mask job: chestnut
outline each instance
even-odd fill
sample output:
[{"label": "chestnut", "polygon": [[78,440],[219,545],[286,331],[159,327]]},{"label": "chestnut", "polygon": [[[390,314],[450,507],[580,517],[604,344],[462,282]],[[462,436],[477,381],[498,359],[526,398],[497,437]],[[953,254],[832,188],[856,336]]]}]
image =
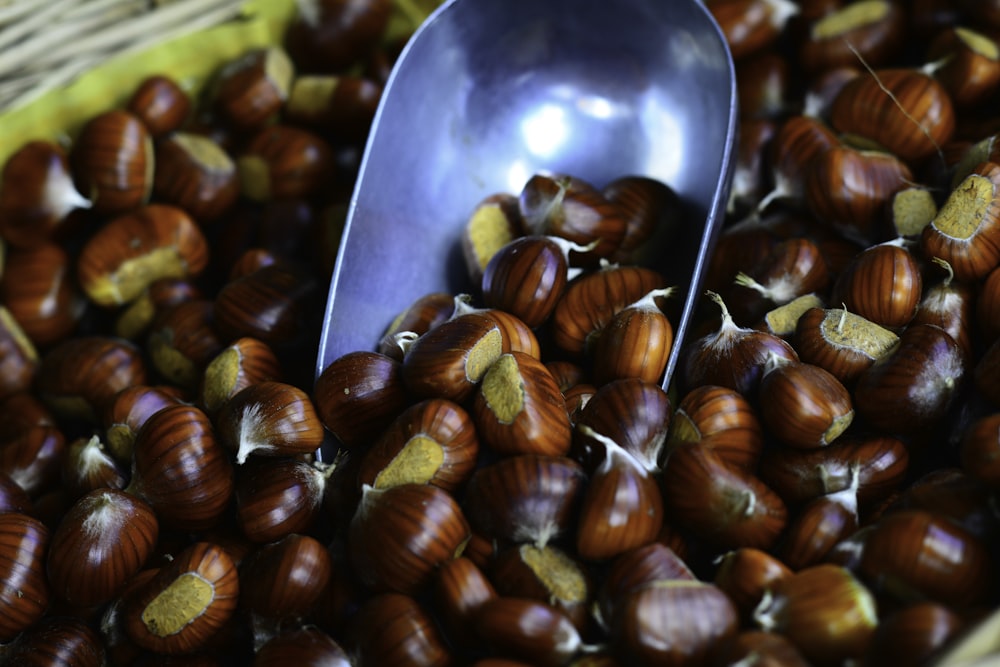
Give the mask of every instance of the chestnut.
[{"label": "chestnut", "polygon": [[229,210],[237,200],[240,190],[236,163],[221,147],[208,137],[188,132],[175,132],[156,142],[156,167],[153,185],[153,194],[160,200],[183,209],[195,220],[203,224],[216,220]]},{"label": "chestnut", "polygon": [[167,381],[188,392],[194,392],[197,388],[208,363],[222,349],[223,344],[213,326],[214,304],[208,299],[191,299],[175,305],[165,307],[154,319],[147,336],[146,348],[153,367]]},{"label": "chestnut", "polygon": [[119,310],[115,319],[114,331],[117,336],[130,340],[137,341],[145,334],[155,318],[162,310],[189,300],[202,299],[204,295],[199,287],[189,278],[166,277],[153,280],[144,291]]},{"label": "chestnut", "polygon": [[335,466],[314,462],[310,463],[294,458],[277,459],[256,459],[249,461],[237,471],[235,486],[235,497],[237,522],[244,536],[255,543],[273,542],[293,533],[304,533],[313,528],[322,510],[322,503],[329,478],[335,470]]},{"label": "chestnut", "polygon": [[919,264],[911,252],[897,242],[886,242],[868,248],[856,256],[838,276],[833,289],[832,301],[840,303],[848,310],[881,326],[894,331],[900,331],[913,319],[919,306],[923,291],[923,282]]},{"label": "chestnut", "polygon": [[385,489],[364,488],[360,504],[350,523],[348,538],[350,559],[361,582],[372,590],[415,594],[429,584],[437,567],[460,554],[462,546],[470,538],[470,528],[457,502],[445,491],[433,485],[403,484]]},{"label": "chestnut", "polygon": [[840,665],[845,659],[862,657],[878,622],[875,599],[871,592],[847,569],[837,565],[822,564],[804,569],[774,582],[753,613],[754,622],[764,631],[775,631],[788,637],[810,662],[819,665]]},{"label": "chestnut", "polygon": [[788,446],[807,448],[827,446],[835,440],[853,423],[854,409],[850,393],[836,377],[821,367],[806,363],[789,361],[775,356],[765,367],[758,392],[761,419],[768,432]]},{"label": "chestnut", "polygon": [[483,198],[473,208],[462,230],[460,243],[466,270],[472,285],[481,286],[485,269],[495,253],[524,234],[523,224],[517,196],[506,192],[497,192]]},{"label": "chestnut", "polygon": [[432,593],[435,607],[446,635],[453,644],[463,649],[475,648],[474,623],[475,614],[483,603],[498,596],[492,583],[478,566],[469,558],[463,555],[442,564],[434,579]]},{"label": "chestnut", "polygon": [[118,392],[130,386],[146,384],[146,370],[139,347],[129,342],[112,337],[95,335],[66,339],[43,355],[39,367],[35,389],[43,402],[59,416],[72,419],[81,419],[97,423]]},{"label": "chestnut", "polygon": [[68,491],[79,496],[94,490],[104,488],[123,489],[128,481],[126,473],[107,450],[100,437],[95,435],[89,438],[78,438],[67,445],[62,465],[61,478]]},{"label": "chestnut", "polygon": [[689,531],[717,547],[726,548],[751,547],[765,549],[775,544],[787,521],[787,507],[778,495],[758,478],[743,471],[726,466],[722,459],[703,443],[685,445],[671,452],[661,480],[663,502],[667,513],[678,527]]},{"label": "chestnut", "polygon": [[281,381],[282,375],[281,365],[274,352],[267,344],[251,337],[243,337],[234,341],[217,353],[206,366],[199,385],[199,395],[200,403],[208,413],[215,413],[238,392],[252,384],[269,381]]},{"label": "chestnut", "polygon": [[228,508],[233,494],[233,470],[225,449],[218,442],[209,417],[194,405],[178,404],[161,409],[148,418],[137,435],[134,447],[133,477],[127,490],[146,500],[155,510],[165,526],[189,530],[202,530],[216,525]]},{"label": "chestnut", "polygon": [[138,297],[155,279],[171,277],[194,277],[201,273],[208,264],[208,246],[205,237],[194,221],[181,209],[165,204],[151,204],[107,222],[84,246],[77,263],[77,276],[81,286],[92,302],[104,307],[118,306],[129,302]]},{"label": "chestnut", "polygon": [[493,253],[483,272],[481,287],[484,302],[488,307],[504,310],[518,317],[529,327],[536,328],[548,319],[555,307],[567,283],[568,255],[570,248],[582,248],[557,237],[532,235],[516,238]]},{"label": "chestnut", "polygon": [[57,144],[45,141],[29,141],[13,152],[4,165],[0,178],[0,236],[13,247],[32,247],[50,240],[57,232],[68,214],[73,210],[90,208],[91,202],[77,191],[70,174],[66,152]]},{"label": "chestnut", "polygon": [[61,430],[51,425],[39,425],[28,429],[6,442],[0,449],[0,471],[8,476],[31,496],[37,497],[50,490],[60,481],[61,468],[66,457],[66,447],[65,438]]},{"label": "chestnut", "polygon": [[223,547],[207,542],[196,542],[177,554],[147,582],[130,591],[122,602],[122,616],[128,636],[139,646],[148,650],[169,655],[188,654],[202,647],[212,639],[234,614],[240,592],[237,569],[232,559]]},{"label": "chestnut", "polygon": [[739,618],[737,610],[726,594],[712,584],[694,580],[661,580],[649,584],[627,594],[616,604],[614,616],[611,620],[611,637],[617,653],[627,664],[662,665],[710,664],[711,656],[734,639],[739,627]]},{"label": "chestnut", "polygon": [[608,257],[619,247],[626,230],[626,221],[615,205],[606,199],[599,189],[582,179],[565,174],[534,174],[524,185],[519,195],[519,208],[526,230],[531,234],[558,236],[584,247],[596,242],[596,246],[580,254],[589,258]]},{"label": "chestnut", "polygon": [[237,464],[245,463],[249,455],[272,456],[286,456],[311,453],[318,449],[323,440],[323,426],[307,393],[292,385],[274,381],[252,384],[241,390],[222,406],[216,418],[217,430],[221,443],[235,454]]},{"label": "chestnut", "polygon": [[41,619],[48,608],[50,591],[45,569],[45,561],[50,541],[50,531],[37,519],[15,511],[0,512],[0,602],[6,610],[0,622],[0,641],[9,642]]},{"label": "chestnut", "polygon": [[788,342],[775,335],[738,326],[734,321],[721,297],[717,293],[708,292],[709,298],[720,306],[723,318],[717,331],[686,343],[680,358],[680,368],[683,385],[687,390],[706,385],[720,386],[732,389],[748,397],[755,393],[762,377],[765,364],[774,356],[794,361],[799,361],[797,353]]},{"label": "chestnut", "polygon": [[292,533],[275,542],[259,546],[242,561],[239,569],[241,583],[240,606],[258,616],[269,619],[282,620],[297,618],[307,615],[317,603],[331,576],[332,561],[327,548],[313,537]]},{"label": "chestnut", "polygon": [[884,435],[854,436],[845,435],[827,447],[806,450],[786,447],[766,447],[760,460],[759,475],[789,504],[798,505],[822,496],[850,488],[855,469],[858,475],[858,491],[860,504],[868,509],[887,498],[899,488],[907,477],[910,459],[909,450],[904,442],[898,438]]},{"label": "chestnut", "polygon": [[653,542],[622,553],[611,562],[598,591],[597,607],[598,619],[604,625],[615,616],[615,606],[629,594],[645,586],[659,581],[678,580],[696,580],[697,578],[684,561],[672,548],[660,542]]},{"label": "chestnut", "polygon": [[756,548],[742,547],[725,553],[719,558],[712,582],[730,597],[744,619],[749,619],[753,611],[776,582],[791,575],[793,571],[774,555]]},{"label": "chestnut", "polygon": [[838,144],[836,134],[822,119],[807,115],[793,115],[785,120],[779,128],[772,142],[773,163],[771,168],[775,185],[773,197],[779,197],[801,203],[805,200],[806,188],[805,175],[810,165],[821,155]]},{"label": "chestnut", "polygon": [[799,64],[808,72],[817,72],[839,66],[855,65],[859,56],[872,67],[878,67],[890,60],[897,52],[905,37],[906,11],[892,0],[863,0],[842,5],[837,4],[833,10],[813,19],[807,27],[805,37],[797,51]]},{"label": "chestnut", "polygon": [[833,102],[831,110],[831,124],[840,132],[866,138],[913,165],[936,152],[951,136],[955,128],[955,114],[951,97],[943,85],[931,75],[916,68],[875,69],[868,75],[860,75],[850,80],[841,90]]},{"label": "chestnut", "polygon": [[557,348],[575,358],[580,358],[591,349],[598,334],[618,312],[633,303],[652,290],[664,287],[665,281],[662,275],[654,270],[636,266],[609,265],[578,278],[570,283],[553,311],[549,325],[553,342]]},{"label": "chestnut", "polygon": [[219,333],[226,341],[246,336],[253,337],[271,345],[288,345],[301,334],[302,322],[315,286],[299,272],[273,263],[229,282],[220,290],[215,299],[214,322]]},{"label": "chestnut", "polygon": [[495,655],[530,661],[538,667],[558,667],[565,664],[582,648],[583,642],[576,628],[565,614],[554,607],[545,603],[523,598],[498,596],[483,603],[475,613],[475,632]]},{"label": "chestnut", "polygon": [[938,213],[938,207],[933,194],[929,189],[923,186],[912,185],[894,193],[889,200],[888,214],[890,223],[889,234],[896,237],[917,238]]},{"label": "chestnut", "polygon": [[79,191],[92,201],[94,210],[103,214],[121,213],[140,206],[148,201],[153,186],[154,154],[152,139],[148,129],[139,117],[123,109],[112,109],[93,117],[87,121],[73,145],[70,157],[71,169]]},{"label": "chestnut", "polygon": [[907,509],[888,513],[879,519],[866,541],[861,563],[861,574],[874,588],[903,601],[926,599],[937,601],[956,609],[964,608],[984,602],[990,595],[995,581],[988,550],[981,541],[948,519],[928,511]]},{"label": "chestnut", "polygon": [[621,263],[644,264],[650,260],[655,248],[662,247],[661,243],[673,238],[680,231],[683,215],[680,198],[673,188],[660,180],[644,176],[626,175],[613,180],[602,188],[603,196],[617,207],[626,222],[625,234],[618,248],[610,259]]},{"label": "chestnut", "polygon": [[428,667],[445,667],[453,663],[449,648],[431,614],[413,597],[398,593],[383,593],[369,598],[361,605],[353,619],[353,634],[356,645],[357,667],[376,667],[395,664]]},{"label": "chestnut", "polygon": [[[575,425],[588,427],[598,433],[605,435],[634,457],[645,469],[653,471],[658,470],[662,460],[669,427],[672,419],[670,398],[660,385],[633,378],[612,381],[597,389],[579,412]],[[582,434],[582,429],[576,428],[574,432],[573,458],[584,463],[589,471],[596,466],[604,451],[603,447]]]},{"label": "chestnut", "polygon": [[103,419],[106,426],[106,444],[112,455],[121,463],[130,463],[137,434],[142,426],[150,416],[163,408],[180,403],[181,399],[166,388],[137,384],[125,388],[118,392],[109,403]]},{"label": "chestnut", "polygon": [[739,321],[750,323],[756,321],[771,308],[786,304],[797,297],[816,292],[824,293],[830,281],[830,273],[818,243],[806,238],[794,237],[778,243],[747,272],[738,272],[734,280],[735,286],[728,292],[727,301],[738,305],[733,317]]},{"label": "chestnut", "polygon": [[921,237],[921,249],[926,257],[937,257],[949,263],[956,278],[960,281],[976,281],[986,276],[1000,264],[1000,204],[996,197],[997,185],[1000,181],[1000,165],[989,161],[978,164],[950,193],[936,216],[923,231]]},{"label": "chestnut", "polygon": [[571,438],[570,424],[563,397],[554,379],[542,362],[523,352],[512,352],[498,357],[487,369],[474,394],[471,411],[478,435],[493,451],[501,455],[533,453],[558,456],[569,452]]},{"label": "chestnut", "polygon": [[673,345],[674,333],[672,323],[661,310],[657,300],[669,297],[674,292],[673,288],[653,289],[641,298],[617,312],[598,334],[593,353],[594,361],[593,367],[594,379],[599,386],[617,379],[634,377],[652,383],[661,382]]},{"label": "chestnut", "polygon": [[653,541],[659,533],[664,519],[664,503],[657,480],[647,468],[613,440],[597,433],[585,425],[578,425],[578,429],[605,447],[603,460],[590,476],[583,493],[577,526],[576,553],[585,560],[605,560]]},{"label": "chestnut", "polygon": [[31,342],[42,348],[47,348],[69,337],[77,328],[82,317],[86,301],[73,280],[69,255],[61,246],[51,242],[46,242],[34,247],[17,249],[13,248],[6,254],[0,279],[0,301],[20,327]]},{"label": "chestnut", "polygon": [[6,307],[0,305],[0,400],[12,394],[29,390],[33,381],[38,362],[38,353],[35,347],[22,328]]},{"label": "chestnut", "polygon": [[830,225],[846,238],[866,244],[878,240],[886,208],[892,196],[914,181],[912,170],[905,162],[891,153],[856,148],[842,143],[825,151],[804,167],[805,199],[808,208],[816,217]]},{"label": "chestnut", "polygon": [[978,418],[968,425],[961,439],[960,450],[962,469],[972,476],[984,482],[992,487],[1000,486],[1000,470],[997,465],[1000,460],[1000,413],[994,413]]},{"label": "chestnut", "polygon": [[709,8],[720,27],[734,59],[741,60],[765,50],[776,42],[790,18],[799,13],[799,8],[797,4],[788,0],[731,0],[724,2],[710,3]]},{"label": "chestnut", "polygon": [[249,131],[263,127],[277,115],[287,99],[294,74],[294,64],[284,49],[278,46],[251,50],[225,64],[217,73],[210,94],[214,101],[214,108],[223,120],[238,131]]},{"label": "chestnut", "polygon": [[590,574],[581,562],[561,549],[551,544],[541,547],[531,544],[521,544],[501,550],[494,558],[490,568],[490,575],[498,595],[503,596],[531,599],[546,603],[565,613],[582,635],[588,630],[593,592]]},{"label": "chestnut", "polygon": [[248,142],[236,160],[241,195],[251,200],[261,202],[270,200],[304,197],[316,194],[332,176],[334,164],[332,150],[327,141],[317,134],[291,126],[273,125],[261,130]]},{"label": "chestnut", "polygon": [[586,474],[580,464],[566,457],[554,457],[535,454],[526,454],[503,458],[480,468],[472,475],[464,494],[464,510],[474,530],[486,538],[522,542],[531,542],[542,546],[568,532],[572,521],[576,521],[576,512],[586,480]]},{"label": "chestnut", "polygon": [[901,335],[898,348],[862,373],[855,388],[854,401],[859,416],[872,425],[888,433],[913,436],[932,428],[943,419],[961,389],[966,372],[966,361],[962,349],[943,329],[930,323],[909,326]]},{"label": "chestnut", "polygon": [[453,492],[466,482],[474,470],[479,449],[479,442],[472,418],[461,406],[445,399],[427,399],[408,408],[395,418],[365,453],[358,472],[358,483],[380,489],[407,483],[431,484]]},{"label": "chestnut", "polygon": [[785,537],[779,551],[785,564],[794,570],[800,570],[824,561],[833,548],[855,532],[860,526],[857,495],[858,476],[855,470],[851,486],[846,489],[814,499],[798,510],[789,523]]},{"label": "chestnut", "polygon": [[11,512],[28,515],[32,515],[32,502],[26,491],[19,485],[6,473],[0,473],[0,514]]},{"label": "chestnut", "polygon": [[[170,75],[154,74],[143,79],[126,102],[126,109],[142,120],[152,138],[157,139],[177,130],[187,121],[192,107],[191,100],[186,91]],[[161,166],[158,159],[157,170]]]},{"label": "chestnut", "polygon": [[391,420],[411,403],[403,381],[401,362],[377,352],[357,351],[345,354],[331,362],[320,374],[315,383],[312,396],[317,412],[325,427],[333,433],[344,447],[352,449],[371,443]]},{"label": "chestnut", "polygon": [[152,507],[130,494],[115,489],[97,489],[80,498],[57,526],[52,536],[47,559],[47,576],[54,595],[74,605],[83,607],[100,605],[111,600],[123,591],[128,581],[146,562],[152,553],[159,535],[159,523]]},{"label": "chestnut", "polygon": [[748,472],[755,471],[763,448],[763,432],[757,413],[743,395],[733,389],[712,385],[704,385],[691,390],[683,396],[675,412],[669,433],[668,452],[688,444],[700,444],[707,447],[727,465]]},{"label": "chestnut", "polygon": [[5,662],[30,667],[50,667],[54,665],[73,665],[77,667],[101,667],[106,664],[105,650],[101,635],[83,620],[67,615],[51,615],[41,619],[38,623],[27,629],[8,645],[4,647],[3,658]]},{"label": "chestnut", "polygon": [[310,0],[292,21],[285,35],[285,43],[295,63],[302,63],[303,68],[312,72],[341,72],[377,48],[380,41],[386,34],[392,15],[392,4],[387,0]]},{"label": "chestnut", "polygon": [[407,352],[402,363],[402,379],[408,391],[421,398],[438,397],[460,402],[472,395],[477,385],[492,365],[503,353],[503,335],[495,320],[478,313],[467,313],[452,318],[416,339]]},{"label": "chestnut", "polygon": [[793,343],[801,361],[823,368],[839,380],[844,386],[853,387],[858,377],[869,367],[892,352],[898,344],[899,337],[893,332],[858,314],[851,312],[846,307],[839,309],[812,308],[803,313],[796,325]]},{"label": "chestnut", "polygon": [[341,142],[362,144],[369,130],[382,94],[382,86],[373,79],[349,74],[335,75],[307,75],[295,77],[284,109],[285,116],[291,123],[316,129]]},{"label": "chestnut", "polygon": [[451,294],[443,292],[436,292],[422,295],[396,316],[387,328],[379,342],[377,351],[398,361],[402,360],[405,348],[400,345],[399,334],[408,335],[412,334],[421,335],[450,318],[455,311],[455,299]]},{"label": "chestnut", "polygon": [[912,664],[925,663],[934,656],[939,656],[942,648],[949,644],[965,627],[961,617],[945,605],[928,601],[923,601],[911,604],[890,613],[881,620],[871,639],[865,654],[865,664],[887,664],[893,662]]},{"label": "chestnut", "polygon": [[295,664],[304,667],[350,667],[352,663],[344,649],[327,633],[317,627],[303,627],[285,630],[267,640],[255,653],[253,667],[280,667],[290,664]]}]

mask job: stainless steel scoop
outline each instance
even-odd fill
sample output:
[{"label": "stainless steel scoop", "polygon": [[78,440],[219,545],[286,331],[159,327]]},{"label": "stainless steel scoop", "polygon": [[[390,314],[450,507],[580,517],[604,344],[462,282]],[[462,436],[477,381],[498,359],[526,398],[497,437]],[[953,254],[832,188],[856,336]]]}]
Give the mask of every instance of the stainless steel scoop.
[{"label": "stainless steel scoop", "polygon": [[669,184],[684,200],[690,223],[661,255],[656,265],[685,298],[663,387],[668,385],[683,337],[700,293],[701,276],[724,210],[730,180],[736,124],[735,78],[730,53],[711,15],[698,0],[616,0],[610,3],[573,0],[448,0],[435,11],[409,41],[392,72],[371,131],[347,219],[330,289],[316,373],[345,352],[373,349],[393,318],[420,296],[437,290],[454,294],[471,291],[458,239],[476,203],[494,192],[519,193],[530,175],[543,170],[570,173],[601,187],[616,177],[630,174],[650,176]]}]

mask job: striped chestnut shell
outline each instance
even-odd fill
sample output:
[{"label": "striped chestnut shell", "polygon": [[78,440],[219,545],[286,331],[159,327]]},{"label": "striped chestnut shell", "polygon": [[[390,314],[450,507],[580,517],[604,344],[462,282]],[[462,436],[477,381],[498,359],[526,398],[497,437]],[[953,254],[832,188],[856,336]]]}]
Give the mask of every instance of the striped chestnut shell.
[{"label": "striped chestnut shell", "polygon": [[936,153],[939,147],[949,140],[955,128],[955,114],[950,96],[944,86],[932,76],[915,68],[879,69],[869,74],[861,74],[850,81],[843,87],[833,103],[831,111],[831,123],[839,132],[862,137],[872,141],[910,164],[914,164]]},{"label": "striped chestnut shell", "polygon": [[151,416],[140,429],[134,445],[133,477],[128,489],[147,501],[155,510],[164,525],[184,530],[202,530],[216,525],[228,508],[233,494],[233,467],[225,449],[217,440],[210,420],[204,412],[192,405],[180,404],[164,408]]},{"label": "striped chestnut shell", "polygon": [[665,286],[665,279],[657,272],[643,267],[610,265],[579,277],[570,283],[557,304],[549,322],[553,341],[559,349],[576,358],[580,358],[591,349],[598,334],[611,320],[615,314],[641,298],[650,291]]},{"label": "striped chestnut shell", "polygon": [[226,550],[220,546],[209,542],[196,542],[179,553],[146,582],[133,589],[124,597],[121,611],[128,636],[140,647],[162,654],[175,655],[192,653],[208,643],[233,615],[238,602],[240,589],[236,565]]},{"label": "striped chestnut shell", "polygon": [[893,0],[864,0],[837,7],[824,15],[814,19],[807,28],[806,38],[799,47],[798,60],[802,67],[808,72],[818,72],[840,66],[857,64],[857,53],[873,67],[878,67],[890,60],[898,51],[906,35],[906,12]]},{"label": "striped chestnut shell", "polygon": [[157,278],[198,276],[208,264],[208,246],[205,236],[192,218],[180,208],[165,204],[151,204],[115,218],[103,225],[81,250],[77,265],[77,276],[83,290],[94,303],[104,307],[115,307],[129,302],[137,297]]},{"label": "striped chestnut shell", "polygon": [[619,246],[626,233],[626,221],[616,206],[606,199],[600,190],[582,179],[564,174],[534,174],[524,185],[519,195],[519,208],[526,230],[531,234],[557,236],[583,246],[597,241],[597,246],[582,255],[589,258],[609,257]]},{"label": "striped chestnut shell", "polygon": [[971,173],[952,191],[934,219],[923,231],[921,237],[921,249],[926,257],[936,257],[950,264],[956,280],[974,282],[986,276],[1000,264],[1000,198],[996,189],[1000,181],[1000,164],[984,162],[977,165]]},{"label": "striped chestnut shell", "polygon": [[438,566],[458,556],[471,534],[469,525],[458,504],[447,492],[433,485],[417,484],[403,484],[385,489],[364,488],[361,501],[350,523],[348,535],[349,555],[358,577],[363,584],[373,590],[413,594],[427,586]]},{"label": "striped chestnut shell", "polygon": [[94,210],[100,213],[120,213],[140,206],[148,200],[153,183],[154,149],[149,131],[139,117],[122,109],[113,109],[91,118],[82,129],[73,146],[70,156],[72,171],[80,192],[93,201]]},{"label": "striped chestnut shell", "polygon": [[118,392],[134,385],[146,384],[146,369],[140,349],[134,343],[108,336],[85,336],[66,339],[51,349],[43,356],[38,370],[35,388],[43,402],[58,415],[98,423]]},{"label": "striped chestnut shell", "polygon": [[51,540],[47,563],[48,579],[56,596],[74,605],[83,607],[99,605],[109,601],[123,591],[128,581],[145,563],[152,553],[159,535],[159,524],[152,507],[132,495],[114,489],[98,489],[85,495],[77,501],[55,529]]},{"label": "striped chestnut shell", "polygon": [[0,621],[0,641],[9,642],[44,616],[49,604],[50,589],[45,569],[45,562],[50,541],[50,532],[41,522],[34,518],[15,511],[0,512],[0,603],[5,611]]},{"label": "striped chestnut shell", "polygon": [[484,270],[481,285],[484,302],[488,307],[502,309],[518,317],[531,328],[539,327],[551,314],[567,283],[568,260],[565,252],[557,240],[546,236],[533,235],[518,238],[503,246],[491,257]]},{"label": "striped chestnut shell", "polygon": [[475,532],[489,539],[516,542],[531,542],[544,545],[550,540],[569,532],[574,521],[587,477],[582,466],[568,457],[526,454],[502,458],[480,468],[474,473],[465,490],[463,508]]},{"label": "striped chestnut shell", "polygon": [[324,593],[331,576],[332,560],[327,547],[311,536],[292,533],[275,542],[261,545],[242,560],[239,571],[241,580],[240,607],[260,616],[271,619],[285,619],[300,618],[310,613]]},{"label": "striped chestnut shell", "polygon": [[842,235],[865,244],[877,240],[887,204],[894,193],[908,186],[914,179],[909,166],[899,158],[886,152],[856,148],[842,144],[824,151],[805,167],[805,200],[809,209],[815,216],[831,225]]},{"label": "striped chestnut shell", "polygon": [[563,397],[556,382],[542,362],[525,353],[512,352],[502,355],[489,366],[473,396],[471,412],[480,439],[495,452],[502,455],[534,453],[546,455],[563,455],[569,451],[571,440],[570,424]]},{"label": "striped chestnut shell", "polygon": [[383,432],[364,453],[358,472],[358,483],[380,489],[407,483],[432,484],[448,491],[454,491],[466,482],[474,470],[479,450],[479,439],[471,416],[463,407],[446,399],[427,399],[408,408],[392,421]]},{"label": "striped chestnut shell", "polygon": [[916,314],[923,292],[923,281],[919,263],[910,251],[894,242],[887,242],[870,247],[858,254],[840,274],[834,284],[832,302],[843,304],[847,310],[889,330],[899,331],[909,323]]},{"label": "striped chestnut shell", "polygon": [[216,429],[221,443],[235,454],[236,463],[242,465],[250,455],[274,457],[313,453],[323,442],[324,430],[311,399],[306,392],[293,385],[281,382],[269,381],[252,384],[241,390],[223,405],[215,419]]},{"label": "striped chestnut shell", "polygon": [[86,300],[73,279],[72,265],[69,255],[63,247],[53,242],[47,242],[28,248],[10,248],[5,255],[3,272],[0,278],[0,301],[31,342],[40,347],[49,347],[68,338],[76,329],[82,317]]},{"label": "striped chestnut shell", "polygon": [[315,383],[312,396],[317,412],[326,428],[340,441],[344,448],[353,449],[369,444],[379,435],[386,425],[409,405],[410,399],[403,382],[401,362],[384,354],[366,351],[356,351],[345,354],[331,362],[320,374]]}]

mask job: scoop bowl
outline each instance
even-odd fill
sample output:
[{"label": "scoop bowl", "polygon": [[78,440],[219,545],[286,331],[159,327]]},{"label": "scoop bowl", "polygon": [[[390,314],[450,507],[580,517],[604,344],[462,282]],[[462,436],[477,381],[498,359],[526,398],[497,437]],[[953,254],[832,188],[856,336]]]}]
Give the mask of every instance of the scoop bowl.
[{"label": "scoop bowl", "polygon": [[601,186],[622,175],[643,175],[665,182],[679,194],[685,208],[684,227],[650,264],[676,286],[683,302],[663,386],[668,387],[680,347],[700,294],[701,278],[722,219],[732,172],[737,110],[733,64],[726,43],[709,12],[698,0],[620,0],[596,3],[567,0],[447,0],[424,22],[404,48],[389,78],[371,130],[352,198],[331,283],[317,363],[317,375],[337,357],[355,350],[373,350],[393,318],[419,297],[430,292],[473,292],[461,253],[460,236],[471,212],[484,197],[497,192],[518,193],[533,173],[562,171]]}]

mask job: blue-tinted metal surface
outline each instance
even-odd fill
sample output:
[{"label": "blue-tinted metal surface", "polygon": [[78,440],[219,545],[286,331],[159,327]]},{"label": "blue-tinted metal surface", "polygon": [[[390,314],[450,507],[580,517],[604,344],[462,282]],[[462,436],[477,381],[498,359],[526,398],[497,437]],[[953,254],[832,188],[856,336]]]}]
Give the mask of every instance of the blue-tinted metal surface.
[{"label": "blue-tinted metal surface", "polygon": [[[460,233],[476,203],[494,192],[518,193],[526,180],[537,171],[559,171],[585,178],[599,187],[619,176],[639,173],[670,184],[686,202],[691,222],[683,234],[663,250],[655,266],[682,288],[685,304],[674,335],[683,338],[700,291],[700,278],[723,213],[730,179],[736,127],[736,96],[732,60],[712,15],[696,0],[449,0],[429,18],[406,47],[389,80],[365,152],[331,284],[316,373],[345,352],[374,348],[392,318],[420,296],[433,291],[470,292],[459,244]],[[676,363],[677,344],[668,366],[666,385]]]}]

